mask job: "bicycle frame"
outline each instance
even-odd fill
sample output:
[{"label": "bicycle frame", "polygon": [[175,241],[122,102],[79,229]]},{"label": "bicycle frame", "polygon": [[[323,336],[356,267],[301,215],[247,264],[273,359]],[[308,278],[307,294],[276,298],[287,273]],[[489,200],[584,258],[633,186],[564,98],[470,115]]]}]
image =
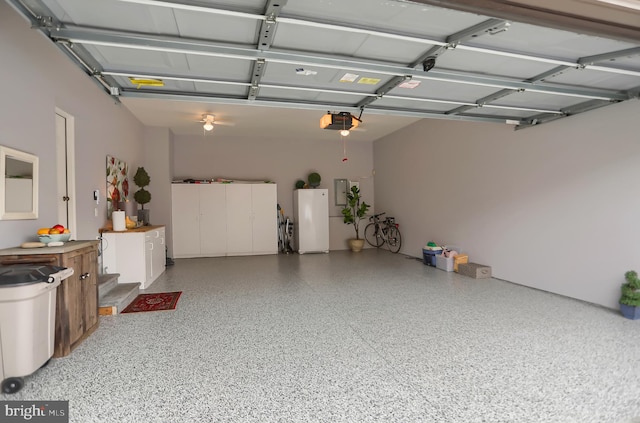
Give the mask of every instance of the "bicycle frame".
[{"label": "bicycle frame", "polygon": [[378,248],[382,246],[386,243],[390,251],[396,253],[399,251],[401,244],[401,235],[399,231],[399,224],[395,223],[395,219],[392,217],[387,217],[383,220],[379,217],[385,214],[384,212],[371,216],[369,219],[370,223],[365,228],[365,240],[372,246]]}]

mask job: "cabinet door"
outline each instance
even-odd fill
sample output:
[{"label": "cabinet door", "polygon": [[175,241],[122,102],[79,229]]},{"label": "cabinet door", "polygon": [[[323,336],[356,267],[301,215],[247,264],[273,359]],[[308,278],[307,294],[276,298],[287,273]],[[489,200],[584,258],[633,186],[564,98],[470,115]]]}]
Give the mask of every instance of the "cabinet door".
[{"label": "cabinet door", "polygon": [[98,299],[97,274],[98,270],[97,257],[97,252],[94,248],[85,250],[82,256],[82,272],[80,279],[82,285],[83,311],[84,331],[88,330],[98,323]]},{"label": "cabinet door", "polygon": [[147,233],[144,245],[144,278],[140,279],[141,284],[140,289],[146,289],[152,277],[153,267],[154,252],[153,251],[154,246],[152,241]]},{"label": "cabinet door", "polygon": [[253,230],[251,218],[252,202],[252,192],[250,184],[230,184],[225,185],[226,191],[227,234],[227,254],[232,255],[252,253],[252,246]]},{"label": "cabinet door", "polygon": [[62,328],[68,330],[68,346],[72,345],[84,334],[84,301],[82,285],[83,281],[81,278],[83,274],[83,256],[80,254],[68,254],[63,256],[62,262],[62,266],[74,269],[74,274],[66,279],[61,286],[64,291],[64,302],[58,306],[65,308],[61,312],[67,316],[68,328]]},{"label": "cabinet door", "polygon": [[153,232],[152,237],[152,253],[151,280],[155,280],[165,269],[166,260],[165,241],[165,228],[161,228]]},{"label": "cabinet door", "polygon": [[276,254],[278,250],[277,220],[277,186],[274,184],[256,184],[251,186],[252,190],[252,209],[253,253],[258,254]]},{"label": "cabinet door", "polygon": [[200,234],[199,185],[193,184],[174,184],[172,187],[172,228],[173,250],[174,256],[178,258],[183,257],[194,257],[200,255]]},{"label": "cabinet door", "polygon": [[225,256],[227,247],[227,217],[225,185],[221,184],[206,184],[200,186],[199,194],[200,210],[200,243],[201,255],[206,256]]},{"label": "cabinet door", "polygon": [[124,232],[115,234],[115,243],[109,244],[107,248],[115,250],[116,262],[115,269],[110,270],[113,273],[119,273],[119,283],[132,283],[139,282],[144,284],[147,274],[143,265],[145,261],[145,232]]},{"label": "cabinet door", "polygon": [[116,252],[117,240],[117,235],[118,234],[114,233],[107,232],[102,234],[103,245],[102,254],[102,264],[104,273],[118,273],[117,258]]}]

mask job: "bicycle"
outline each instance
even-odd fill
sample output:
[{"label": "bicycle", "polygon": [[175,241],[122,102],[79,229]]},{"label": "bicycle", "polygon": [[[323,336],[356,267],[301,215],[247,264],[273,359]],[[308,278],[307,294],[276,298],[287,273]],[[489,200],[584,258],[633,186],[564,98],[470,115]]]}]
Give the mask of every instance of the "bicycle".
[{"label": "bicycle", "polygon": [[384,212],[374,215],[369,218],[370,222],[365,228],[365,240],[372,246],[378,248],[386,243],[390,251],[394,253],[398,253],[401,247],[401,242],[402,238],[399,229],[399,225],[395,221],[394,217],[386,217],[383,221],[379,218],[386,213]]}]

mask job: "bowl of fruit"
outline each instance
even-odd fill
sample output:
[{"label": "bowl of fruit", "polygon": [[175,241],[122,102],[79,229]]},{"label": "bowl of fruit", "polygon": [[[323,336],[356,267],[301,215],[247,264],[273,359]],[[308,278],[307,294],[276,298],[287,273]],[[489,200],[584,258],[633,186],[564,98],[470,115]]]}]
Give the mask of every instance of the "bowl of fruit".
[{"label": "bowl of fruit", "polygon": [[42,228],[38,230],[38,235],[40,243],[48,244],[54,242],[65,242],[69,241],[70,237],[70,231],[62,225],[58,224],[50,228]]}]

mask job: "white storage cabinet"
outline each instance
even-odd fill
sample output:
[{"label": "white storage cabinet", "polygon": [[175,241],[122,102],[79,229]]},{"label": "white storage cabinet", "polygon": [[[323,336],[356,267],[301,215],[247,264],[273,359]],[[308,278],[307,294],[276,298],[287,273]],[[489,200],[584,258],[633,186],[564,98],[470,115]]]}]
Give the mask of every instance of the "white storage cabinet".
[{"label": "white storage cabinet", "polygon": [[277,185],[264,183],[248,184],[237,183],[223,184],[172,184],[172,218],[173,254],[175,258],[245,255],[276,254],[278,250],[277,225]]},{"label": "white storage cabinet", "polygon": [[173,254],[175,258],[208,256],[209,257],[226,255],[227,248],[226,237],[226,221],[225,188],[224,184],[172,184],[172,226]]},{"label": "white storage cabinet", "polygon": [[118,283],[141,283],[141,289],[147,289],[165,270],[166,261],[165,246],[165,226],[149,226],[121,232],[108,231],[103,233],[103,265],[106,273],[120,273]]},{"label": "white storage cabinet", "polygon": [[226,205],[227,227],[226,235],[227,243],[227,255],[247,255],[276,254],[278,250],[277,225],[277,188],[275,184],[230,184],[225,186],[226,190]]}]

